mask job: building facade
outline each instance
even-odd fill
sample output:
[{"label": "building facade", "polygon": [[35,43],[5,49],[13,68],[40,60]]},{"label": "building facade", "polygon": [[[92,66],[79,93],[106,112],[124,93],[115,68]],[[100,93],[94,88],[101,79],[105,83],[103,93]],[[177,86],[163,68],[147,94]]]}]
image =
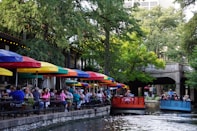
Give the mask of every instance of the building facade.
[{"label": "building facade", "polygon": [[125,0],[125,5],[123,5],[127,8],[133,7],[134,5],[134,4],[138,3],[139,5],[139,7],[146,8],[146,9],[150,9],[154,7],[159,5],[165,8],[167,8],[171,6],[175,7],[176,5],[174,2],[174,0]]}]

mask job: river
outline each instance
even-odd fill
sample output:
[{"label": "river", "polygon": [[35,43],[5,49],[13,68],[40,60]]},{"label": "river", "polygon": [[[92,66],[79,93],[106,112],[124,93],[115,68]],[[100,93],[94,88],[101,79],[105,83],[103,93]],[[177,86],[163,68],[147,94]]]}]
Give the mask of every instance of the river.
[{"label": "river", "polygon": [[77,121],[68,123],[64,123],[63,125],[54,127],[50,129],[46,129],[44,130],[51,131],[197,131],[197,114],[187,114],[165,113],[161,113],[163,114],[147,115],[126,115],[112,116],[95,119]]}]

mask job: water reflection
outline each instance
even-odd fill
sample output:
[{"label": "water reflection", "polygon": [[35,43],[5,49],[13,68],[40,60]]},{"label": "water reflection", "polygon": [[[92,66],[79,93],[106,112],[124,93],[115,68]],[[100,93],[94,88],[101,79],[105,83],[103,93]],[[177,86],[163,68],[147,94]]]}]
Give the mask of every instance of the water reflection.
[{"label": "water reflection", "polygon": [[75,122],[64,124],[63,126],[59,127],[55,127],[49,130],[52,131],[181,131],[197,131],[197,115],[193,114],[161,114],[159,115],[138,115],[112,116],[105,118],[94,119],[88,120],[83,120]]}]

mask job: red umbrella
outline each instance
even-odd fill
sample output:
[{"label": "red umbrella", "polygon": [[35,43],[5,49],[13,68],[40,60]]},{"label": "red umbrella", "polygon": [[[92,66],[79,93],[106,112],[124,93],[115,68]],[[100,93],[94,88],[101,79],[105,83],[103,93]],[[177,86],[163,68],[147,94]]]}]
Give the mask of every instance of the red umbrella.
[{"label": "red umbrella", "polygon": [[85,72],[89,74],[89,77],[87,78],[82,79],[84,80],[104,80],[104,75],[101,74],[96,72],[91,71],[87,71]]},{"label": "red umbrella", "polygon": [[[38,61],[32,58],[26,56],[22,56],[22,61],[20,62],[2,62],[0,63],[0,67],[15,69],[20,68],[37,68],[41,67],[41,63]],[[18,83],[18,75],[16,70],[16,87]]]}]

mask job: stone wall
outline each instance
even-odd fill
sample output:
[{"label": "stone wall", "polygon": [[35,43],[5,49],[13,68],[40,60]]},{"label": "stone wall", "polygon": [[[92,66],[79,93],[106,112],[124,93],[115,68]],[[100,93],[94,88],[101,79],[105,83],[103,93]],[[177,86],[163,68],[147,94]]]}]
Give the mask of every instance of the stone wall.
[{"label": "stone wall", "polygon": [[27,117],[20,118],[16,118],[9,120],[1,120],[0,123],[0,130],[3,131],[25,131],[34,129],[47,126],[50,125],[60,123],[77,120],[84,119],[100,117],[109,115],[110,113],[110,106],[107,106],[103,107],[96,107],[93,109],[79,110],[68,112],[63,112],[46,114],[38,115],[34,115]]},{"label": "stone wall", "polygon": [[156,100],[145,100],[146,112],[145,110],[146,114],[152,114],[157,112],[160,111],[160,106],[159,108],[160,104],[160,101]]}]

